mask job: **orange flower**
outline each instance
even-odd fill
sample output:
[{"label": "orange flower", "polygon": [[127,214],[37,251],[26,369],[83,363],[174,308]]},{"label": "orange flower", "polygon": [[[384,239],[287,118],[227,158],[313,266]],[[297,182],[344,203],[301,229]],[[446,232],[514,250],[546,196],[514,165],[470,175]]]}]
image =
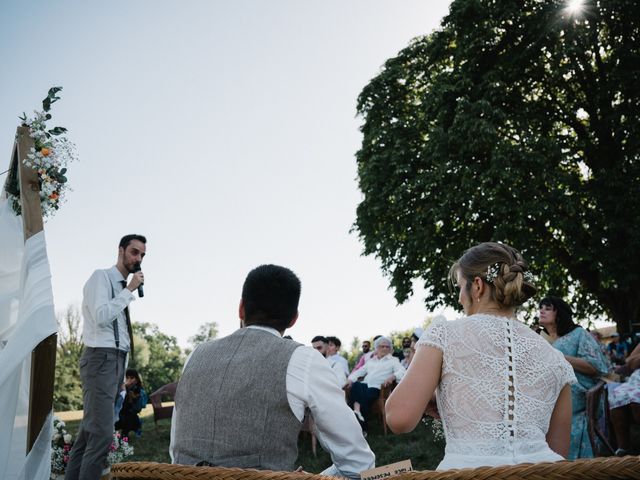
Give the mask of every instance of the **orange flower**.
[{"label": "orange flower", "polygon": [[57,200],[59,198],[59,194],[58,193],[54,191],[49,196],[49,198],[53,200]]},{"label": "orange flower", "polygon": [[45,147],[44,146],[41,150],[41,154],[46,157],[47,155],[48,157],[50,153],[50,149]]}]

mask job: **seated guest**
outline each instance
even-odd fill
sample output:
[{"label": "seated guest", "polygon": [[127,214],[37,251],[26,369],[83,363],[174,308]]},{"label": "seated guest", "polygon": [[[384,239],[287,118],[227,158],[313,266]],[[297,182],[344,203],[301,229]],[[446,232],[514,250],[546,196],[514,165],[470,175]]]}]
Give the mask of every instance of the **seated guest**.
[{"label": "seated guest", "polygon": [[[347,387],[350,387],[350,403],[356,416],[366,430],[370,407],[379,396],[381,387],[390,385],[396,381],[400,381],[406,372],[405,368],[401,366],[399,360],[391,354],[392,350],[392,342],[388,337],[380,336],[374,343],[375,355],[358,370],[351,373],[348,378]],[[359,377],[363,377],[363,381],[357,381]]]},{"label": "seated guest", "polygon": [[312,347],[319,352],[322,356],[326,358],[327,354],[328,346],[328,341],[326,337],[318,335],[313,338],[311,342]]},{"label": "seated guest", "polygon": [[327,359],[332,370],[338,380],[338,384],[342,389],[347,381],[347,377],[349,374],[349,363],[340,353],[340,348],[342,343],[338,337],[327,337]]},{"label": "seated guest", "polygon": [[129,432],[133,431],[140,436],[142,423],[139,417],[141,410],[146,406],[148,399],[146,392],[143,387],[139,373],[134,369],[127,369],[126,374],[124,398],[119,413],[119,418],[115,425],[115,429],[120,431],[123,436],[129,436]]},{"label": "seated guest", "polygon": [[540,300],[539,322],[547,334],[554,348],[563,353],[565,358],[573,367],[577,381],[571,385],[572,415],[571,442],[568,459],[573,460],[579,458],[592,458],[594,454],[588,432],[588,423],[586,407],[587,392],[597,384],[600,376],[606,375],[609,371],[609,366],[596,341],[588,332],[573,321],[573,313],[571,307],[561,298],[553,296],[548,296]]},{"label": "seated guest", "polygon": [[[410,341],[409,348],[404,350],[404,360],[400,363],[406,368],[408,369],[415,354],[415,347],[423,332],[423,328],[416,328],[409,339]],[[441,316],[438,316],[433,319],[435,320],[439,318],[445,318]]]},{"label": "seated guest", "polygon": [[339,353],[341,345],[341,341],[337,337],[333,336],[328,336],[327,339],[328,343],[327,352],[327,358],[332,368],[337,369],[340,373],[340,375],[344,377],[345,381],[349,374],[349,370],[348,363],[347,359],[340,355]]},{"label": "seated guest", "polygon": [[371,342],[368,340],[366,340],[362,342],[361,347],[361,351],[358,355],[356,359],[356,363],[360,360],[362,356],[368,353],[371,349]]},{"label": "seated guest", "polygon": [[347,377],[348,373],[344,373],[342,365],[334,361],[333,362],[327,357],[329,352],[329,342],[328,337],[320,336],[315,336],[312,340],[311,344],[313,348],[323,355],[323,357],[327,358],[329,364],[335,377],[336,383],[339,388],[343,388],[346,382]]},{"label": "seated guest", "polygon": [[[365,353],[364,348],[364,344],[365,342],[363,342],[363,353],[354,367],[352,371],[352,373],[359,369],[365,364],[367,360],[371,359],[375,354],[375,351],[370,351],[370,342],[366,341],[368,343],[369,347]],[[381,335],[376,335],[373,339],[374,343],[379,337],[380,339]]]},{"label": "seated guest", "polygon": [[284,331],[296,324],[301,286],[299,279],[291,270],[276,265],[263,265],[251,271],[244,282],[239,308],[241,328],[228,336],[198,345],[187,362],[177,388],[171,433],[170,452],[173,463],[192,465],[197,464],[293,472],[298,454],[297,442],[306,408],[315,421],[315,434],[322,445],[329,453],[334,464],[322,474],[358,479],[360,472],[374,467],[375,458],[366,441],[352,412],[344,401],[344,393],[336,384],[334,375],[325,358],[312,348],[282,338]]},{"label": "seated guest", "polygon": [[611,362],[617,365],[625,365],[625,360],[629,352],[629,344],[621,338],[618,333],[612,333],[612,340],[607,347],[608,352]]},{"label": "seated guest", "polygon": [[632,445],[631,439],[630,428],[633,423],[640,424],[640,345],[638,345],[626,359],[625,366],[628,370],[633,372],[625,383],[620,384],[612,383],[608,384],[608,395],[610,412],[610,416],[618,446],[618,450],[614,453],[618,456],[631,455],[629,454],[638,455],[640,449],[638,445]]},{"label": "seated guest", "polygon": [[408,368],[411,362],[414,353],[412,349],[410,348],[405,348],[403,351],[403,358],[400,363],[406,369]]},{"label": "seated guest", "polygon": [[394,356],[399,359],[401,363],[404,361],[405,357],[405,350],[411,347],[411,338],[409,337],[404,337],[402,340],[401,344],[401,348],[398,350],[393,352],[393,356]]}]

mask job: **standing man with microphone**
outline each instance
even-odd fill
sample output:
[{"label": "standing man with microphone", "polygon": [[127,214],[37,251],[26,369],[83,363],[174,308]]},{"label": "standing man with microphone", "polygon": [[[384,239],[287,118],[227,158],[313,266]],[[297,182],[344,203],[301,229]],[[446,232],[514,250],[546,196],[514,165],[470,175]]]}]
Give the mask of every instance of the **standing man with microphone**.
[{"label": "standing man with microphone", "polygon": [[[66,470],[65,480],[99,480],[106,463],[107,454],[112,441],[114,428],[114,404],[124,377],[126,357],[129,352],[133,356],[133,339],[128,304],[135,299],[133,292],[138,289],[139,297],[143,296],[144,275],[139,267],[146,253],[146,237],[131,233],[120,240],[116,265],[108,269],[95,271],[84,286],[82,307],[84,352],[80,360],[80,372],[83,388],[83,417],[77,437],[70,454],[70,460]],[[132,275],[128,283],[126,278]]]}]

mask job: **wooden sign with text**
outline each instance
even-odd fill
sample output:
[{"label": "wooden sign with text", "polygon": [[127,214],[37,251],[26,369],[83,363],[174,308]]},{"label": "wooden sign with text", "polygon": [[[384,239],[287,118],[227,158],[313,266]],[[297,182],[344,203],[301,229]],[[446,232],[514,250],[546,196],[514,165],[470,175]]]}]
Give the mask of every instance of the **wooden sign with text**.
[{"label": "wooden sign with text", "polygon": [[400,462],[395,463],[365,471],[360,473],[361,480],[380,480],[413,471],[412,465],[410,460],[405,460]]}]

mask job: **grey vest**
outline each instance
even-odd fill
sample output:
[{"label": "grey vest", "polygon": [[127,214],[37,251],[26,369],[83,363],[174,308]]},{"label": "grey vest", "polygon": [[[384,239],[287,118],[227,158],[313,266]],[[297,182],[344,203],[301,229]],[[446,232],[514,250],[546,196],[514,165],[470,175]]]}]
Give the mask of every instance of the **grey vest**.
[{"label": "grey vest", "polygon": [[226,337],[200,345],[193,353],[179,382],[175,398],[178,415],[174,441],[174,462],[181,464],[193,465],[203,461],[217,466],[292,471],[297,457],[297,439],[302,425],[292,412],[288,402],[286,388],[286,372],[292,353],[300,344],[261,330],[243,328]]}]

